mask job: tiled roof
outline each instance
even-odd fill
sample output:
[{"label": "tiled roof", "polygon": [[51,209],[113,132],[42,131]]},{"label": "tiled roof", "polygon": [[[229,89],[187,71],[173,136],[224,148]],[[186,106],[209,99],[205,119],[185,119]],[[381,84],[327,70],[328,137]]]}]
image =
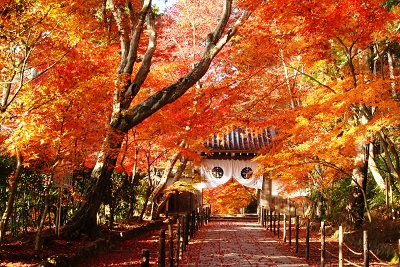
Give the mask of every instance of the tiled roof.
[{"label": "tiled roof", "polygon": [[206,147],[210,149],[212,153],[218,152],[231,153],[255,153],[261,148],[270,144],[271,138],[275,135],[274,130],[266,129],[262,132],[257,132],[238,127],[226,134],[215,135],[210,138],[206,143]]}]

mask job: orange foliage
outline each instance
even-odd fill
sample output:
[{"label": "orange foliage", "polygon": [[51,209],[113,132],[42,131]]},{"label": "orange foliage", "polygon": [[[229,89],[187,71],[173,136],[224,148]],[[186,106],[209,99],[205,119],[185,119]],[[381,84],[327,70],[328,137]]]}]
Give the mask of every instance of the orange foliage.
[{"label": "orange foliage", "polygon": [[[400,105],[393,98],[393,83],[398,84],[398,77],[388,79],[388,75],[372,72],[367,59],[377,55],[369,50],[383,51],[390,41],[396,40],[397,11],[387,12],[381,0],[305,1],[242,1],[237,1],[238,7],[252,10],[252,15],[227,47],[217,57],[209,72],[192,88],[172,104],[166,106],[131,130],[119,159],[126,170],[131,170],[136,147],[141,149],[140,167],[144,168],[146,155],[151,155],[152,160],[165,160],[174,149],[183,149],[176,144],[184,140],[186,145],[182,152],[193,161],[199,160],[198,152],[204,150],[203,143],[210,135],[225,131],[235,125],[246,126],[260,130],[273,126],[278,135],[271,146],[261,151],[258,159],[266,171],[272,171],[291,191],[312,184],[312,173],[318,164],[325,166],[322,175],[328,181],[351,173],[357,146],[361,141],[370,140],[374,134],[386,127],[399,125]],[[3,145],[12,153],[17,147],[23,150],[26,164],[36,164],[49,169],[57,163],[78,165],[98,150],[105,132],[115,78],[114,71],[119,61],[115,24],[110,23],[111,14],[99,15],[100,1],[70,1],[68,5],[63,2],[34,1],[35,8],[19,6],[10,2],[1,7],[1,21],[2,31],[0,39],[1,80],[11,83],[19,63],[26,59],[26,66],[42,74],[19,87],[13,85],[14,102],[1,115]],[[212,2],[179,0],[167,13],[159,17],[156,25],[159,38],[151,69],[139,93],[133,99],[131,107],[180,78],[201,58],[205,43],[204,36],[216,26],[223,5]],[[227,203],[234,202],[235,190],[242,190],[238,184],[232,183],[210,194],[226,193]],[[354,116],[364,106],[373,111],[373,116],[363,125],[355,122]],[[244,190],[238,203],[244,207],[249,200]],[[222,212],[221,198],[215,201],[216,212]],[[387,63],[381,63],[382,73],[388,73]],[[10,52],[16,45],[22,48],[16,52]],[[140,47],[138,64],[144,49]],[[138,1],[134,1],[133,8],[137,10]],[[237,212],[237,207],[229,208],[231,212]],[[351,70],[349,63],[353,63],[355,70]]]},{"label": "orange foliage", "polygon": [[95,151],[96,144],[101,141],[105,131],[104,122],[111,96],[109,89],[112,84],[108,76],[110,68],[115,68],[112,48],[103,47],[93,44],[102,38],[91,38],[98,32],[100,24],[93,16],[94,8],[99,3],[91,1],[72,1],[67,4],[55,1],[51,2],[35,1],[26,5],[22,2],[18,4],[10,2],[1,7],[2,38],[0,37],[2,70],[1,77],[5,84],[11,84],[9,97],[2,89],[1,135],[5,138],[3,145],[11,155],[18,147],[24,158],[24,166],[38,167],[42,172],[48,172],[56,167],[62,169],[66,166],[70,169],[81,167],[87,156]]},{"label": "orange foliage", "polygon": [[[384,75],[373,73],[367,59],[373,57],[369,48],[375,45],[377,51],[383,51],[386,41],[397,37],[392,31],[393,25],[397,25],[398,14],[385,9],[381,1],[355,1],[278,1],[262,2],[231,47],[232,63],[241,73],[234,78],[241,78],[235,85],[241,92],[242,102],[236,108],[237,114],[236,119],[244,124],[250,122],[251,127],[261,129],[273,126],[278,135],[271,146],[261,151],[257,159],[263,166],[265,172],[272,171],[274,177],[282,181],[284,190],[293,191],[315,185],[315,166],[324,166],[319,174],[324,183],[351,174],[358,145],[362,142],[369,142],[377,132],[393,125],[399,125],[398,113],[400,107],[397,100],[393,98],[393,83],[398,83],[398,78],[388,79],[388,67],[386,62],[382,66]],[[373,115],[365,123],[361,123],[356,119],[363,110],[371,111]]]},{"label": "orange foliage", "polygon": [[242,208],[246,208],[250,203],[250,202],[256,198],[256,189],[246,188],[239,183],[235,179],[231,179],[230,181],[225,184],[215,188],[205,189],[203,191],[203,204],[211,204],[211,212],[215,214],[235,214],[239,213]]}]

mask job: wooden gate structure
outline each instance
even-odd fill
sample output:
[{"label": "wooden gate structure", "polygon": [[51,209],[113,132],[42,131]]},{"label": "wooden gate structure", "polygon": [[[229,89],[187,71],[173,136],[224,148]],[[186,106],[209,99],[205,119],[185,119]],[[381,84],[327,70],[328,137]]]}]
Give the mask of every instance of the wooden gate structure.
[{"label": "wooden gate structure", "polygon": [[[219,134],[213,136],[207,141],[206,146],[209,150],[209,153],[203,153],[202,156],[204,160],[212,159],[230,161],[237,160],[235,161],[242,160],[247,161],[251,160],[258,155],[258,151],[263,147],[270,145],[272,138],[276,135],[273,129],[266,129],[262,132],[257,132],[238,127],[237,127],[228,133],[223,135]],[[257,202],[258,210],[265,208],[269,210],[274,210],[282,212],[288,212],[293,211],[294,207],[290,205],[290,200],[277,194],[276,189],[278,186],[276,182],[271,179],[271,173],[264,173],[262,176],[262,183],[261,188],[257,188]]]},{"label": "wooden gate structure", "polygon": [[[229,168],[227,162],[247,162],[242,164],[239,168],[239,176],[244,177],[235,177],[237,181],[245,186],[253,187],[257,189],[257,209],[259,212],[262,208],[283,213],[293,212],[295,208],[291,205],[290,200],[279,195],[276,190],[278,186],[276,181],[272,181],[270,173],[265,173],[257,179],[257,184],[248,185],[243,183],[247,177],[247,170],[255,171],[245,165],[249,164],[252,159],[257,156],[260,149],[271,144],[271,140],[275,135],[274,129],[266,129],[262,132],[256,132],[242,128],[236,127],[231,132],[224,134],[214,135],[206,142],[205,146],[209,152],[201,154],[204,164],[208,161],[215,160],[225,164],[223,168]],[[202,190],[200,187],[198,192],[177,192],[169,197],[166,207],[165,212],[168,213],[184,212],[203,205]],[[218,178],[222,178],[222,168],[216,167],[208,172]],[[193,180],[190,176],[187,180]],[[226,173],[231,173],[229,169]],[[231,179],[227,175],[226,179]],[[183,176],[183,181],[186,179]]]}]

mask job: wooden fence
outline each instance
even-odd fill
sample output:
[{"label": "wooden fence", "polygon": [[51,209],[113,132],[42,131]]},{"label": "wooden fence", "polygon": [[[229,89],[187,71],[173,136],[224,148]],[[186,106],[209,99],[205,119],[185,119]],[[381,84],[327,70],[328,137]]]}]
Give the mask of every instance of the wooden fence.
[{"label": "wooden fence", "polygon": [[[301,222],[305,227],[305,239],[305,251],[304,251],[306,260],[309,260],[311,248],[310,245],[310,234],[311,224],[310,219],[305,217],[301,218],[297,215],[288,215],[266,209],[261,209],[259,215],[259,223],[266,229],[270,231],[279,238],[282,238],[282,241],[292,246],[292,242],[294,240],[295,252],[299,253],[299,231]],[[315,225],[318,225],[320,230],[320,248],[312,248],[320,251],[320,266],[324,267],[326,262],[326,254],[328,253],[333,257],[337,258],[338,264],[339,267],[343,267],[345,262],[353,266],[360,266],[369,267],[370,261],[370,255],[373,255],[378,260],[379,260],[369,249],[370,246],[368,236],[368,231],[363,231],[363,248],[362,252],[356,252],[350,249],[343,241],[343,227],[339,225],[338,238],[338,250],[336,255],[330,252],[326,248],[326,244],[325,240],[326,234],[326,226],[324,221],[320,222],[321,223],[311,222]],[[345,259],[343,252],[344,246],[356,257],[362,257],[362,265],[353,262],[349,259]],[[398,252],[400,256],[400,239],[398,245]],[[400,259],[398,265],[400,267]],[[294,229],[294,235],[293,232],[293,227]]]},{"label": "wooden fence", "polygon": [[[179,262],[182,258],[190,239],[201,227],[209,222],[211,210],[209,206],[205,206],[205,207],[194,210],[190,212],[176,214],[170,217],[168,221],[168,230],[162,229],[160,231],[158,258],[158,267],[175,267],[179,266]],[[149,267],[149,257],[150,253],[148,249],[143,249],[142,254],[141,267]],[[166,235],[167,231],[168,237]]]}]

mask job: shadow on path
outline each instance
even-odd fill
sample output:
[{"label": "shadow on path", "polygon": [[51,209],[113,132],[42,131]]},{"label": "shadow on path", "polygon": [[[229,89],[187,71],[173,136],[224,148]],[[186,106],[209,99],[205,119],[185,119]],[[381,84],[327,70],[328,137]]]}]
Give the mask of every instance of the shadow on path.
[{"label": "shadow on path", "polygon": [[305,261],[291,254],[286,250],[282,248],[278,242],[271,237],[267,233],[258,222],[248,221],[220,220],[212,220],[206,225],[202,227],[190,241],[180,265],[185,266],[235,266],[239,267],[246,266],[261,266],[298,267],[309,266]]}]

